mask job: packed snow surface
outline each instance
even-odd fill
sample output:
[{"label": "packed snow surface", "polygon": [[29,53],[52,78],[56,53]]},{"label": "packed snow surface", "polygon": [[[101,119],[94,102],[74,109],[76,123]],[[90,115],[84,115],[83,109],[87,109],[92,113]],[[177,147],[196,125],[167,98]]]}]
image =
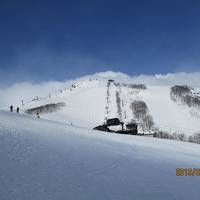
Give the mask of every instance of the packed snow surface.
[{"label": "packed snow surface", "polygon": [[136,136],[120,135],[112,133],[107,133],[80,128],[62,123],[43,119],[21,114],[0,111],[0,200],[61,200],[65,199],[82,200],[134,200],[132,199],[154,200],[159,199],[166,200],[199,200],[199,195],[200,177],[196,176],[191,177],[187,176],[180,177],[176,175],[176,168],[200,168],[200,145],[168,140]]}]

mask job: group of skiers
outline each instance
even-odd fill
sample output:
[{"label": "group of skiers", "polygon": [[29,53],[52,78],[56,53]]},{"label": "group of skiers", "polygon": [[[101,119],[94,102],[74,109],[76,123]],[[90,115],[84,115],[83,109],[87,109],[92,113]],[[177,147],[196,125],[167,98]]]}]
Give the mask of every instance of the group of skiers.
[{"label": "group of skiers", "polygon": [[[13,112],[13,108],[14,108],[12,104],[9,108],[10,108],[10,112]],[[40,118],[40,113],[38,111],[36,114],[37,118]],[[19,107],[17,107],[16,110],[17,113],[19,113]]]},{"label": "group of skiers", "polygon": [[[11,112],[13,112],[13,108],[14,108],[12,104],[10,107],[9,107]],[[17,107],[16,112],[19,113],[19,107]]]}]

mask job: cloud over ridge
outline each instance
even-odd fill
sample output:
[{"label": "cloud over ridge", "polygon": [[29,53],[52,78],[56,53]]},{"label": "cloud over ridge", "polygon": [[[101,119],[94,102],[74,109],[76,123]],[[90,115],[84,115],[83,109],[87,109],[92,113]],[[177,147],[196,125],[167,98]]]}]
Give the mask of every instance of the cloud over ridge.
[{"label": "cloud over ridge", "polygon": [[151,75],[146,75],[130,76],[126,74],[119,72],[107,71],[81,77],[74,80],[67,80],[62,82],[56,81],[48,81],[40,83],[34,83],[26,82],[16,83],[12,85],[7,87],[2,87],[0,84],[0,108],[5,108],[12,104],[16,104],[16,106],[20,103],[22,99],[30,98],[37,96],[44,96],[50,94],[48,93],[53,93],[67,87],[74,82],[78,81],[82,81],[91,78],[104,79],[106,80],[111,78],[117,80],[115,81],[124,82],[143,83],[147,85],[166,85],[170,86],[177,85],[189,85],[195,87],[200,87],[200,72],[187,73],[183,72],[177,73],[159,74]]}]

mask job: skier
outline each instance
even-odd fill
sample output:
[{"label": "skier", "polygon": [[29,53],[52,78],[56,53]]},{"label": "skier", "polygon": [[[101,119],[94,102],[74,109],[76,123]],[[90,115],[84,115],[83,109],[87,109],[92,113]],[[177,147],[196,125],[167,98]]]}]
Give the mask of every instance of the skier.
[{"label": "skier", "polygon": [[11,112],[13,111],[13,105],[12,105],[9,107]]},{"label": "skier", "polygon": [[40,118],[39,112],[37,112],[37,118]]},{"label": "skier", "polygon": [[19,113],[19,108],[18,106],[16,112]]}]

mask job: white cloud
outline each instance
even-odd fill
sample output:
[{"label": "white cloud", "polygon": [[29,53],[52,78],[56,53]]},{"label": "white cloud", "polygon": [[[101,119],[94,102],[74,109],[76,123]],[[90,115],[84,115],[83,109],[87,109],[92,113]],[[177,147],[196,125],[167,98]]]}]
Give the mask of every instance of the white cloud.
[{"label": "white cloud", "polygon": [[141,75],[134,77],[133,78],[134,81],[137,82],[153,85],[177,85],[175,84],[184,85],[186,84],[195,87],[200,87],[200,72],[189,73],[181,72],[179,73],[170,73],[163,75],[164,74],[148,75]]}]

